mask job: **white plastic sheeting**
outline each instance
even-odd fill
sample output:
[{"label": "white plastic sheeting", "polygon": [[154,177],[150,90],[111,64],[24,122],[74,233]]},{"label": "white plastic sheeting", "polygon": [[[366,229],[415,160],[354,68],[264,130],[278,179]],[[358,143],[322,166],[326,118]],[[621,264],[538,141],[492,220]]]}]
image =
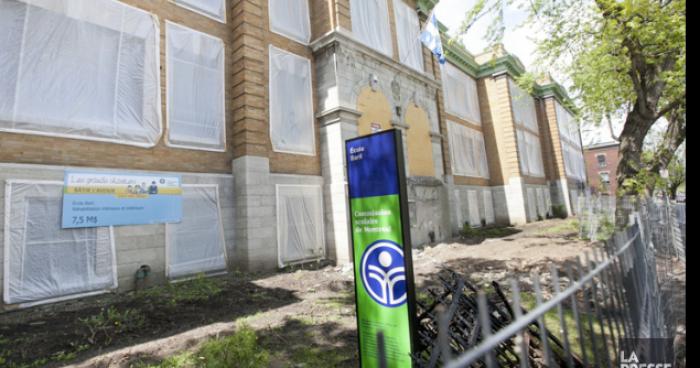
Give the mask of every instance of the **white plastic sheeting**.
[{"label": "white plastic sheeting", "polygon": [[537,211],[539,215],[543,218],[546,218],[547,212],[548,214],[548,210],[546,207],[544,192],[544,189],[540,187],[536,189],[537,205]]},{"label": "white plastic sheeting", "polygon": [[521,170],[526,175],[537,177],[544,177],[544,172],[542,154],[540,142],[538,137],[524,130],[517,129],[518,152],[519,152]]},{"label": "white plastic sheeting", "polygon": [[475,129],[472,129],[458,123],[448,120],[448,134],[454,174],[473,177],[489,178],[489,173],[483,134]]},{"label": "white plastic sheeting", "polygon": [[351,0],[350,3],[352,30],[354,37],[364,44],[376,50],[389,56],[393,55],[392,39],[390,30],[387,0]]},{"label": "white plastic sheeting", "polygon": [[424,69],[423,60],[422,45],[419,38],[420,30],[420,25],[417,13],[415,9],[400,0],[393,1],[397,34],[397,38],[399,54],[399,58],[402,63],[422,72]]},{"label": "white plastic sheeting", "polygon": [[534,98],[521,88],[511,79],[509,79],[510,90],[511,94],[511,99],[513,110],[513,116],[516,124],[526,127],[534,132],[539,132],[538,126],[535,102]]},{"label": "white plastic sheeting", "polygon": [[226,24],[226,0],[171,0],[176,4],[221,22]]},{"label": "white plastic sheeting", "polygon": [[63,182],[57,181],[16,181],[8,180],[5,187],[4,276],[4,301],[8,304],[45,301],[61,298],[74,297],[94,292],[117,287],[114,241],[111,227],[61,229]]},{"label": "white plastic sheeting", "polygon": [[283,267],[288,264],[301,261],[322,258],[325,254],[322,195],[321,186],[293,185],[277,185],[277,221],[279,266]]},{"label": "white plastic sheeting", "polygon": [[472,227],[481,227],[481,218],[479,210],[478,197],[476,190],[468,190],[467,193],[468,198],[469,214],[469,222]]},{"label": "white plastic sheeting", "polygon": [[167,141],[170,146],[217,151],[225,151],[225,132],[224,45],[222,40],[171,22],[166,22],[167,110],[168,133]]},{"label": "white plastic sheeting", "polygon": [[484,190],[482,193],[484,204],[484,208],[486,224],[493,224],[495,221],[495,217],[493,205],[493,201],[492,194],[490,190]]},{"label": "white plastic sheeting", "polygon": [[180,223],[166,223],[167,271],[167,276],[172,279],[202,273],[208,273],[226,270],[226,251],[222,219],[220,213],[218,190],[218,185],[183,185],[183,204],[182,219]]},{"label": "white plastic sheeting", "polygon": [[270,136],[274,151],[313,155],[315,151],[314,122],[311,77],[311,65],[309,60],[270,45],[269,50],[269,76]]},{"label": "white plastic sheeting", "polygon": [[565,140],[575,147],[581,147],[581,140],[580,135],[579,126],[572,115],[560,104],[557,102],[555,102],[555,108],[559,131],[561,139]]},{"label": "white plastic sheeting", "polygon": [[584,182],[586,178],[586,171],[583,153],[580,148],[574,146],[565,140],[561,140],[561,143],[564,161],[565,171],[567,177],[573,178]]},{"label": "white plastic sheeting", "polygon": [[446,106],[446,111],[451,114],[466,120],[472,123],[480,125],[481,121],[480,111],[476,80],[449,63],[445,63],[442,69],[443,92]]},{"label": "white plastic sheeting", "polygon": [[0,0],[0,77],[0,130],[80,139],[104,141],[146,147],[155,146],[162,132],[161,117],[159,45],[159,28],[157,18],[146,12],[114,0]]},{"label": "white plastic sheeting", "polygon": [[270,29],[274,32],[292,39],[304,44],[308,44],[311,36],[308,0],[269,0],[268,2]]},{"label": "white plastic sheeting", "polygon": [[527,215],[529,219],[529,221],[536,221],[537,219],[537,205],[536,198],[535,189],[530,187],[526,189],[527,197]]}]

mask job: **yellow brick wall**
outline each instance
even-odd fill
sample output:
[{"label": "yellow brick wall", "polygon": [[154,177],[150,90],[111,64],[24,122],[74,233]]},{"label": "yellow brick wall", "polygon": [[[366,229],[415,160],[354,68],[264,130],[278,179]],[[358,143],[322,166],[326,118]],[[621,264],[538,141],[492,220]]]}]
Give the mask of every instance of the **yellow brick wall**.
[{"label": "yellow brick wall", "polygon": [[[118,144],[32,135],[0,132],[0,162],[64,165],[192,172],[213,172],[230,173],[235,143],[235,122],[238,117],[234,96],[236,89],[236,78],[231,72],[235,69],[236,59],[234,52],[237,45],[233,30],[241,20],[237,18],[235,1],[229,1],[227,11],[228,23],[224,24],[176,5],[168,0],[122,0],[123,2],[156,14],[159,18],[160,32],[162,110],[163,135],[154,148],[143,148]],[[226,78],[225,82],[226,98],[225,102],[227,151],[222,153],[172,148],[166,146],[163,137],[167,134],[165,117],[166,115],[165,24],[166,19],[223,39],[225,47]]]},{"label": "yellow brick wall", "polygon": [[542,147],[545,151],[544,155],[549,163],[548,167],[550,171],[547,175],[552,181],[566,177],[565,172],[563,154],[560,139],[555,105],[556,101],[554,97],[547,97],[540,102],[541,113],[543,117],[541,126],[542,130],[547,136],[547,148]]},{"label": "yellow brick wall", "polygon": [[409,127],[406,133],[407,139],[409,176],[435,176],[435,172],[431,139],[430,136],[430,124],[428,115],[424,110],[412,103],[409,103],[405,116],[405,122]]}]

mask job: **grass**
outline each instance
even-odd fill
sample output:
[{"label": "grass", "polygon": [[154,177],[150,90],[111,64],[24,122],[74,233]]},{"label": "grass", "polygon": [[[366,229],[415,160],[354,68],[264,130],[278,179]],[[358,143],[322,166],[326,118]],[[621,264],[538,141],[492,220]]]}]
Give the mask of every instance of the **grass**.
[{"label": "grass", "polygon": [[223,290],[222,285],[223,281],[219,279],[215,279],[207,277],[203,274],[199,274],[194,279],[149,288],[138,292],[137,298],[146,300],[150,303],[166,305],[170,307],[175,307],[183,303],[189,304],[205,302],[221,293]]},{"label": "grass", "polygon": [[555,226],[547,227],[537,232],[538,235],[549,235],[567,233],[573,232],[578,233],[580,225],[579,221],[576,219],[570,219]]},{"label": "grass", "polygon": [[195,352],[184,352],[168,358],[157,364],[137,364],[137,368],[226,368],[230,367],[251,368],[260,368],[268,366],[270,358],[269,352],[260,346],[255,331],[250,327],[243,325],[232,335],[208,340]]},{"label": "grass", "polygon": [[[590,313],[586,314],[579,306],[578,311],[583,332],[583,344],[589,364],[595,364],[593,349],[593,340],[595,340],[595,345],[599,354],[603,354],[605,348],[601,328],[605,327],[605,333],[608,343],[608,349],[612,362],[616,354],[610,341],[610,336],[607,322],[602,324],[596,320],[595,316],[589,308]],[[576,355],[581,358],[583,357],[581,346],[581,341],[573,311],[570,307],[563,306],[563,315],[571,350]],[[563,330],[559,319],[557,307],[545,312],[544,318],[544,322],[547,329],[563,343]],[[521,295],[521,305],[528,310],[532,310],[536,305],[536,299],[534,293],[523,292]],[[589,317],[593,317],[593,333],[590,332],[588,321]],[[556,348],[551,346],[550,342],[550,348]]]}]

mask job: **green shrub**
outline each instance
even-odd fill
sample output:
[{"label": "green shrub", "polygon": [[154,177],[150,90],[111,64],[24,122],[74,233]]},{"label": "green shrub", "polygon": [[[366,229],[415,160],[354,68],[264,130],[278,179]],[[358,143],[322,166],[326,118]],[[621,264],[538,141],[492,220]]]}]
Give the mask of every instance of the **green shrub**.
[{"label": "green shrub", "polygon": [[552,206],[553,216],[557,218],[564,219],[568,217],[565,205],[559,204],[561,205],[554,205]]},{"label": "green shrub", "polygon": [[109,345],[113,339],[117,335],[141,329],[145,324],[145,318],[143,314],[137,310],[133,309],[126,309],[121,311],[111,305],[107,310],[103,309],[99,314],[77,319],[89,330],[86,338],[90,344],[101,344],[105,346]]},{"label": "green shrub", "polygon": [[462,229],[462,235],[465,237],[474,237],[476,234],[476,230],[470,226],[469,222],[465,222]]}]

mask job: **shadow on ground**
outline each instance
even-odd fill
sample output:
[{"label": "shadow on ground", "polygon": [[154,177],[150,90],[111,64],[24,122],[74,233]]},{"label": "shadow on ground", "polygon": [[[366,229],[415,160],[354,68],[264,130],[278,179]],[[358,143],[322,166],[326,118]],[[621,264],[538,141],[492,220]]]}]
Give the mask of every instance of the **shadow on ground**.
[{"label": "shadow on ground", "polygon": [[146,289],[142,291],[89,298],[42,307],[0,314],[0,367],[31,367],[58,366],[77,359],[82,360],[127,346],[174,335],[184,331],[218,322],[230,322],[238,318],[277,308],[300,301],[292,291],[279,288],[264,288],[254,284],[252,279],[235,275],[221,277],[203,278]]}]

